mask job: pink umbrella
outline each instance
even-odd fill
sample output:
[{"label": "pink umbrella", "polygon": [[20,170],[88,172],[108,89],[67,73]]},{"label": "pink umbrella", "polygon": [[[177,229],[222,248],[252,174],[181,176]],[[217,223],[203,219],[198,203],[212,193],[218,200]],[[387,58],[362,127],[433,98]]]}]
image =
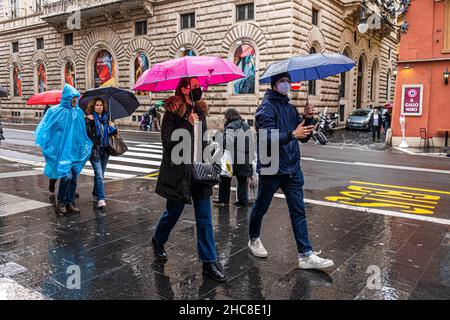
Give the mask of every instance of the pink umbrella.
[{"label": "pink umbrella", "polygon": [[228,60],[216,57],[198,56],[189,56],[153,65],[151,69],[146,70],[137,81],[134,87],[134,91],[150,91],[155,92],[172,90],[176,89],[181,78],[188,77],[197,77],[202,87],[206,88],[211,85],[227,83],[245,77],[244,73],[235,65]]}]

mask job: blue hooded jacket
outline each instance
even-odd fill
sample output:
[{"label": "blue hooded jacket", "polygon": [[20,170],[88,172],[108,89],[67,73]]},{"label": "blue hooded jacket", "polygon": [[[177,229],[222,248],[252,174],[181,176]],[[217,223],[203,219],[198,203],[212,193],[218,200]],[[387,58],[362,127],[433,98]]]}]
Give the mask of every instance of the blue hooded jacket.
[{"label": "blue hooded jacket", "polygon": [[[303,120],[295,106],[289,103],[290,101],[289,97],[280,94],[269,89],[266,93],[261,105],[256,112],[256,128],[258,136],[258,155],[257,172],[261,175],[261,168],[269,167],[269,165],[262,165],[261,162],[260,148],[259,150],[261,136],[258,130],[267,130],[267,143],[270,154],[271,136],[272,130],[279,129],[279,167],[277,175],[292,175],[301,169],[300,159],[301,155],[299,143],[297,140],[292,138],[292,132],[300,125]],[[305,119],[305,127],[314,124],[315,119]],[[306,143],[311,139],[311,135],[306,138],[299,141]]]},{"label": "blue hooded jacket", "polygon": [[[49,179],[60,179],[68,176],[73,167],[78,175],[80,174],[91,154],[92,146],[92,142],[87,135],[84,117],[84,112],[79,108],[78,103],[80,98],[80,94],[76,89],[65,83],[60,104],[49,109],[35,131],[36,141],[36,145],[40,146],[44,157],[46,161],[45,174]],[[72,107],[72,101],[76,96],[77,102],[76,107]]]}]

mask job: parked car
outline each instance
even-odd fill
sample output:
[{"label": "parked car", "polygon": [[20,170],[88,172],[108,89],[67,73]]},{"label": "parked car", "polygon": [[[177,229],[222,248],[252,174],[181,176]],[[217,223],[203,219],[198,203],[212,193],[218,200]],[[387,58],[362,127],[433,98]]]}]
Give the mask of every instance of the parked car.
[{"label": "parked car", "polygon": [[373,109],[359,109],[355,111],[354,111],[348,118],[346,122],[346,129],[370,130],[370,126],[369,121],[373,113]]},{"label": "parked car", "polygon": [[[374,110],[373,108],[368,108],[370,109],[359,109],[353,112],[348,118],[346,122],[346,129],[371,130],[369,122]],[[383,107],[385,106],[377,106],[376,109],[378,109],[380,114],[382,115],[382,119],[384,119],[386,114],[389,111]]]}]

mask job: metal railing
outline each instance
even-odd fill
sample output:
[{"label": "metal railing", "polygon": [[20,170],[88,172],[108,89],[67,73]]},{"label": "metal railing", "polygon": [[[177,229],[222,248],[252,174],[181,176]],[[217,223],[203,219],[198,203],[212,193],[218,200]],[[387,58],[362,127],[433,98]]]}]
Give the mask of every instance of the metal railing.
[{"label": "metal railing", "polygon": [[73,10],[76,8],[87,8],[95,6],[98,6],[123,2],[123,0],[59,0],[57,1],[47,1],[43,6],[43,11],[44,15],[50,15],[60,13],[65,13]]}]

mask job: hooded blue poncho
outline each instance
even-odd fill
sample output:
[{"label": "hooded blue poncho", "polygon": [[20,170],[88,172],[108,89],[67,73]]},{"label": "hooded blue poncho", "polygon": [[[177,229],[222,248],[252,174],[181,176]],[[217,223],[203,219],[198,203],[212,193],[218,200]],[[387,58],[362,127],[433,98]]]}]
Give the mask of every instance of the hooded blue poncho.
[{"label": "hooded blue poncho", "polygon": [[[62,93],[61,104],[49,109],[35,131],[36,141],[36,145],[40,146],[44,157],[46,161],[46,165],[44,173],[49,179],[60,179],[68,176],[72,168],[76,171],[78,176],[80,174],[91,154],[92,146],[93,145],[87,134],[83,111],[79,108],[78,103],[80,98],[80,94],[76,89],[66,83]],[[72,107],[72,101],[74,97],[78,98],[76,107]]]}]

